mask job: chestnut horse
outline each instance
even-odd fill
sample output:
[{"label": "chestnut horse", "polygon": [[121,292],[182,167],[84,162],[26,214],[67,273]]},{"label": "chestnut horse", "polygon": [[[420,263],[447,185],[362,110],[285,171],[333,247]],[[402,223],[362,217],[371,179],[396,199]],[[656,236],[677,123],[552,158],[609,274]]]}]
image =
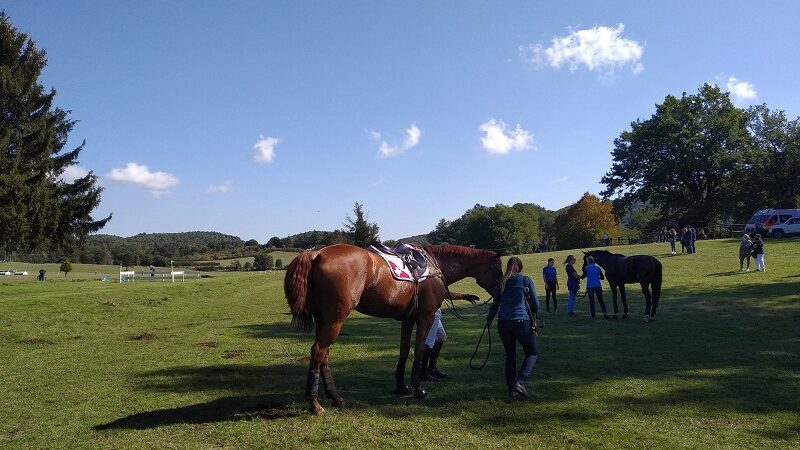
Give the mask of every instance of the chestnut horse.
[{"label": "chestnut horse", "polygon": [[446,296],[447,286],[467,277],[471,277],[490,294],[502,277],[500,255],[496,252],[451,245],[432,245],[424,247],[433,275],[416,285],[412,282],[394,280],[387,264],[379,255],[359,247],[339,243],[314,251],[303,252],[289,264],[284,282],[284,290],[293,318],[293,324],[304,331],[315,329],[316,337],[311,349],[305,396],[315,414],[325,411],[319,403],[318,386],[321,377],[325,391],[335,407],[343,407],[344,403],[335,386],[328,360],[329,349],[339,334],[345,321],[352,310],[376,317],[394,318],[401,321],[401,338],[400,353],[395,374],[397,395],[408,393],[410,389],[404,382],[405,367],[410,348],[410,339],[413,326],[417,326],[414,360],[411,375],[415,398],[425,398],[427,393],[422,385],[422,357],[425,338],[433,322],[434,314]]}]

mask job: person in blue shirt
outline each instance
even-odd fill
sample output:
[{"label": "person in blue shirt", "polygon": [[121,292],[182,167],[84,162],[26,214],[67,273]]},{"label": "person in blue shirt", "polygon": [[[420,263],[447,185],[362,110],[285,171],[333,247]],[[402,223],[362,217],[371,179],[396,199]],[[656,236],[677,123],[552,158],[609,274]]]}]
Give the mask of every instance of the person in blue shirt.
[{"label": "person in blue shirt", "polygon": [[554,258],[549,258],[546,266],[542,269],[543,280],[545,284],[546,298],[546,308],[549,314],[550,310],[550,301],[551,295],[553,302],[553,311],[557,313],[557,305],[556,292],[559,287],[557,277],[557,271],[554,265]]},{"label": "person in blue shirt", "polygon": [[[517,257],[512,257],[508,260],[506,271],[498,288],[487,318],[487,327],[497,314],[498,320],[498,333],[503,344],[505,352],[505,376],[508,393],[511,400],[528,397],[526,383],[535,366],[538,356],[536,337],[533,332],[532,322],[539,310],[539,302],[532,280],[527,276],[521,274],[523,268],[522,261]],[[516,369],[516,342],[519,342],[525,354],[525,358],[519,370]]]},{"label": "person in blue shirt", "polygon": [[589,297],[590,309],[591,318],[595,318],[595,295],[602,310],[605,319],[610,319],[607,313],[606,307],[603,300],[601,280],[604,280],[605,278],[600,267],[595,264],[593,257],[589,256],[586,259],[586,266],[584,269],[584,273],[580,278],[586,278],[587,282],[587,293]]},{"label": "person in blue shirt", "polygon": [[580,281],[581,277],[573,266],[577,259],[572,255],[568,255],[565,261],[567,278],[567,287],[569,294],[567,309],[567,316],[574,316],[575,299],[580,289]]}]

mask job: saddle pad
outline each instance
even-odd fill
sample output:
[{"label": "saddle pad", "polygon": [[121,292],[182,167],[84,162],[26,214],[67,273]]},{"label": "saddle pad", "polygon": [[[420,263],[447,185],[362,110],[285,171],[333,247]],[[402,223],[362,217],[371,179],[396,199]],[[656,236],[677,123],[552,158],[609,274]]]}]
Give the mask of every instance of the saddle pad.
[{"label": "saddle pad", "polygon": [[[411,270],[401,258],[376,251],[370,247],[370,251],[379,255],[386,261],[393,276],[396,280],[413,282],[414,280]],[[418,279],[419,282],[425,280],[430,274],[429,266]]]}]

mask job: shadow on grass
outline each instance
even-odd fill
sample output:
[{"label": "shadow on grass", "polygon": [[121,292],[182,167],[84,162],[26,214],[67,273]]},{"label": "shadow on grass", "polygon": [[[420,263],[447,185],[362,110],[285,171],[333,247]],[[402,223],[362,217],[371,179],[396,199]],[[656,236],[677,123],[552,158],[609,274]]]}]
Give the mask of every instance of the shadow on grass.
[{"label": "shadow on grass", "polygon": [[220,398],[209,402],[187,406],[134,414],[106,424],[95,426],[94,430],[125,429],[147,429],[177,424],[198,424],[228,421],[263,419],[267,420],[297,416],[301,411],[292,410],[284,400],[269,396],[233,396]]},{"label": "shadow on grass", "polygon": [[[345,333],[332,348],[331,363],[338,388],[353,410],[371,410],[391,418],[410,416],[463,416],[465,426],[492,432],[530,432],[532,424],[601,423],[632,411],[647,417],[677,407],[717,413],[799,413],[800,383],[796,375],[800,369],[799,305],[774,299],[796,294],[796,282],[779,282],[768,285],[770,300],[763,300],[764,285],[707,286],[664,293],[657,321],[647,325],[638,320],[592,321],[586,317],[586,300],[579,303],[577,317],[560,316],[549,321],[539,338],[540,359],[529,385],[534,398],[527,403],[504,407],[503,352],[493,326],[493,348],[488,364],[481,373],[469,370],[467,363],[483,326],[483,305],[461,308],[470,319],[445,318],[449,339],[440,358],[440,368],[452,376],[445,382],[427,384],[432,397],[424,403],[391,394],[399,337],[399,322],[358,316],[345,323]],[[291,417],[300,410],[284,406],[302,400],[307,364],[277,364],[265,360],[265,365],[219,365],[203,367],[183,366],[142,373],[136,386],[145,391],[189,393],[218,391],[237,394],[190,406],[137,413],[100,426],[96,429],[151,428],[178,423],[203,423],[259,417],[252,412],[272,408],[287,414],[264,415],[265,419]],[[293,332],[287,323],[242,326],[248,335],[266,339],[293,336],[311,343],[314,335]],[[752,431],[769,438],[797,437],[797,427],[772,423]],[[644,306],[640,295],[630,295],[631,311]],[[620,393],[593,398],[586,390]],[[620,387],[612,390],[602,386],[610,384]],[[485,345],[477,356],[485,355]]]}]

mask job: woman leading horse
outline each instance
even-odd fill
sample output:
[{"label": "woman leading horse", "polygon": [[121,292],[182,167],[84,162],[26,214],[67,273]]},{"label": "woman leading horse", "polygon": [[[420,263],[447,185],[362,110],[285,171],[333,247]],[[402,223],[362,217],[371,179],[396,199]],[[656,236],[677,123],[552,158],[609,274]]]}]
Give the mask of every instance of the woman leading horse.
[{"label": "woman leading horse", "polygon": [[397,386],[394,393],[400,394],[407,393],[410,388],[404,384],[405,367],[410,348],[411,331],[416,324],[415,352],[411,375],[415,398],[425,398],[427,393],[422,385],[422,358],[425,338],[433,322],[434,314],[448,294],[446,286],[471,276],[489,295],[502,278],[500,255],[495,252],[451,245],[433,245],[424,247],[429,265],[433,267],[432,275],[419,283],[395,280],[387,264],[379,255],[359,247],[345,244],[337,244],[314,251],[303,252],[289,264],[284,282],[284,291],[296,326],[305,331],[315,330],[316,336],[311,351],[305,395],[314,413],[318,414],[324,411],[319,402],[318,386],[321,377],[325,391],[335,407],[343,407],[344,403],[335,386],[328,359],[329,349],[339,334],[344,322],[353,310],[375,317],[394,318],[401,321],[401,337],[400,354],[395,375]]}]

